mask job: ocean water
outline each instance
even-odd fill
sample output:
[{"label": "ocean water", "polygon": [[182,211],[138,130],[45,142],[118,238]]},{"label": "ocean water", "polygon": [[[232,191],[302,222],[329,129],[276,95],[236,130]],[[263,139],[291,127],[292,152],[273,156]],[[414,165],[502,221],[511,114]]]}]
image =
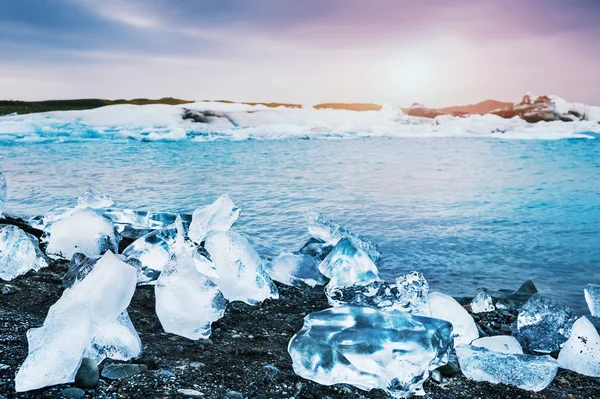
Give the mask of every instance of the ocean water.
[{"label": "ocean water", "polygon": [[112,195],[118,207],[189,212],[227,192],[243,210],[235,229],[249,237],[264,257],[273,257],[283,250],[296,250],[308,239],[303,212],[314,207],[346,227],[377,242],[386,256],[382,269],[385,279],[414,270],[423,272],[432,288],[457,296],[475,296],[477,288],[514,289],[531,277],[542,292],[570,305],[578,314],[588,314],[582,290],[587,283],[600,283],[600,141],[583,139],[549,140],[505,140],[494,138],[362,138],[350,139],[188,142],[155,142],[92,140],[76,142],[26,144],[11,142],[0,144],[0,162],[8,181],[8,200],[5,213],[24,216],[40,215],[54,207],[75,204],[75,198],[89,186]]}]

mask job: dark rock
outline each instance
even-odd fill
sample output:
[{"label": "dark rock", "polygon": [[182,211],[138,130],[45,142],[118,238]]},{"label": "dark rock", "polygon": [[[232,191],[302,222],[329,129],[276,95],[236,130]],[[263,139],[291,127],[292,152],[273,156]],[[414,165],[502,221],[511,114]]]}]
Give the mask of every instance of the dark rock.
[{"label": "dark rock", "polygon": [[103,378],[112,379],[118,379],[130,377],[140,373],[148,369],[145,364],[112,364],[104,367],[101,374]]},{"label": "dark rock", "polygon": [[96,363],[93,359],[87,358],[83,358],[82,362],[75,376],[75,385],[80,388],[87,389],[93,389],[98,386],[99,378],[99,373],[98,368]]},{"label": "dark rock", "polygon": [[1,289],[2,294],[5,295],[12,295],[22,290],[18,287],[8,284],[4,284]]},{"label": "dark rock", "polygon": [[529,280],[524,283],[515,291],[511,294],[505,298],[515,302],[519,305],[521,305],[528,301],[534,294],[538,292],[538,291],[532,280]]},{"label": "dark rock", "polygon": [[86,392],[82,389],[74,387],[70,388],[68,388],[61,391],[61,395],[65,398],[70,399],[79,399],[84,397]]},{"label": "dark rock", "polygon": [[460,368],[459,364],[458,359],[454,351],[450,353],[449,359],[447,364],[438,368],[438,370],[442,376],[447,377],[454,377],[460,372]]}]

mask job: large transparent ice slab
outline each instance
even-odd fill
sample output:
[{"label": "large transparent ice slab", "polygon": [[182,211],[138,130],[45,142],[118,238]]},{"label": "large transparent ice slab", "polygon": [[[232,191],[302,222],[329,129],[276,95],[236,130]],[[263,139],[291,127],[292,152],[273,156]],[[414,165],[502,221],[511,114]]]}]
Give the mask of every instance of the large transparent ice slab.
[{"label": "large transparent ice slab", "polygon": [[595,377],[600,377],[600,336],[594,325],[585,317],[581,317],[572,325],[571,336],[565,343],[558,356],[558,363],[560,368],[571,370],[584,375]]},{"label": "large transparent ice slab", "polygon": [[48,261],[45,255],[41,252],[37,238],[12,225],[6,225],[0,228],[0,279],[9,281],[31,270],[36,271],[48,265]]},{"label": "large transparent ice slab", "polygon": [[268,266],[267,271],[272,279],[286,285],[301,287],[305,285],[313,287],[317,285],[322,285],[326,284],[326,280],[320,272],[318,268],[320,261],[317,257],[304,254],[295,254],[287,252],[283,252]]},{"label": "large transparent ice slab", "polygon": [[396,398],[403,398],[422,392],[422,385],[429,375],[429,371],[447,363],[449,352],[452,347],[452,327],[450,323],[437,319],[414,316],[404,312],[385,312],[374,308],[355,306],[341,306],[313,313],[305,317],[303,327],[290,341],[288,351],[293,361],[294,372],[302,377],[324,385],[349,384],[364,390],[379,388]]},{"label": "large transparent ice slab", "polygon": [[469,344],[475,339],[479,337],[477,326],[471,315],[452,297],[438,292],[431,292],[428,297],[431,317],[449,321],[453,325],[455,337],[454,342],[456,346],[460,345]]},{"label": "large transparent ice slab", "polygon": [[123,250],[123,256],[128,259],[136,259],[141,262],[141,267],[138,274],[138,284],[142,285],[147,284],[153,284],[156,280],[173,255],[173,247],[175,243],[177,235],[177,228],[173,225],[169,227],[153,231],[141,237],[136,240]]},{"label": "large transparent ice slab", "polygon": [[165,331],[195,340],[208,338],[211,333],[211,326],[213,322],[221,318],[224,314],[227,302],[220,290],[208,277],[197,270],[194,258],[195,246],[184,238],[182,221],[178,218],[176,222],[177,230],[176,241],[173,246],[173,253],[168,263],[162,271],[156,283],[155,289],[156,303],[156,313]]},{"label": "large transparent ice slab", "polygon": [[[60,298],[49,310],[43,325],[39,328],[30,329],[27,333],[29,352],[15,379],[16,392],[28,391],[46,386],[72,382],[83,357],[92,344],[94,337],[105,331],[106,326],[114,323],[128,307],[136,286],[136,269],[123,262],[111,252],[107,252],[95,265],[83,280],[75,282],[72,287],[65,290]],[[101,340],[102,346],[108,348],[116,342],[105,338]]]}]

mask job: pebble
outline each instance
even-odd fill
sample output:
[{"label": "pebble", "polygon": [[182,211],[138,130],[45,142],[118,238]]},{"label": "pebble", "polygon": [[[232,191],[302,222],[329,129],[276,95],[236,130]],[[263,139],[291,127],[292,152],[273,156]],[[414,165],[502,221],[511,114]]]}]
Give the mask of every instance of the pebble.
[{"label": "pebble", "polygon": [[98,368],[96,363],[93,359],[87,358],[83,358],[82,362],[75,376],[74,382],[77,387],[85,389],[93,389],[97,387],[99,380],[99,373]]},{"label": "pebble", "polygon": [[7,284],[6,284],[2,287],[1,291],[3,295],[9,295],[14,294],[20,291],[21,291],[21,289],[15,286]]},{"label": "pebble", "polygon": [[79,399],[84,397],[86,392],[82,389],[74,387],[70,387],[72,388],[68,388],[61,391],[61,395],[66,398],[69,399]]},{"label": "pebble", "polygon": [[191,362],[189,365],[189,367],[196,368],[204,368],[206,365],[204,363],[198,362]]},{"label": "pebble", "polygon": [[234,391],[228,391],[225,396],[229,399],[244,399],[243,393],[242,395],[241,393]]},{"label": "pebble", "polygon": [[103,378],[112,379],[119,379],[129,377],[147,370],[147,366],[143,364],[112,364],[104,367],[101,374]]},{"label": "pebble", "polygon": [[196,390],[190,389],[178,389],[177,392],[181,394],[186,396],[197,397],[203,396],[205,395],[201,392]]}]

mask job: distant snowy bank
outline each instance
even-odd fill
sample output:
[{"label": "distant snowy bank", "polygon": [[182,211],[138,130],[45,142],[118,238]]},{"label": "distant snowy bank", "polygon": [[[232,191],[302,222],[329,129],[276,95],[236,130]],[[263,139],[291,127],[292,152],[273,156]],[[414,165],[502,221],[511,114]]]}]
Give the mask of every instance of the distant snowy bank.
[{"label": "distant snowy bank", "polygon": [[510,108],[494,111],[490,114],[463,116],[441,115],[431,118],[405,115],[400,108],[384,105],[380,111],[359,111],[305,108],[272,108],[262,105],[249,105],[234,103],[206,102],[178,105],[116,105],[82,111],[62,111],[0,117],[0,142],[22,142],[67,141],[87,139],[129,139],[149,141],[169,141],[180,140],[203,141],[223,140],[314,139],[370,137],[494,137],[506,139],[539,139],[596,138],[600,132],[600,107],[568,102],[556,96],[532,97],[528,95],[519,103]]}]

